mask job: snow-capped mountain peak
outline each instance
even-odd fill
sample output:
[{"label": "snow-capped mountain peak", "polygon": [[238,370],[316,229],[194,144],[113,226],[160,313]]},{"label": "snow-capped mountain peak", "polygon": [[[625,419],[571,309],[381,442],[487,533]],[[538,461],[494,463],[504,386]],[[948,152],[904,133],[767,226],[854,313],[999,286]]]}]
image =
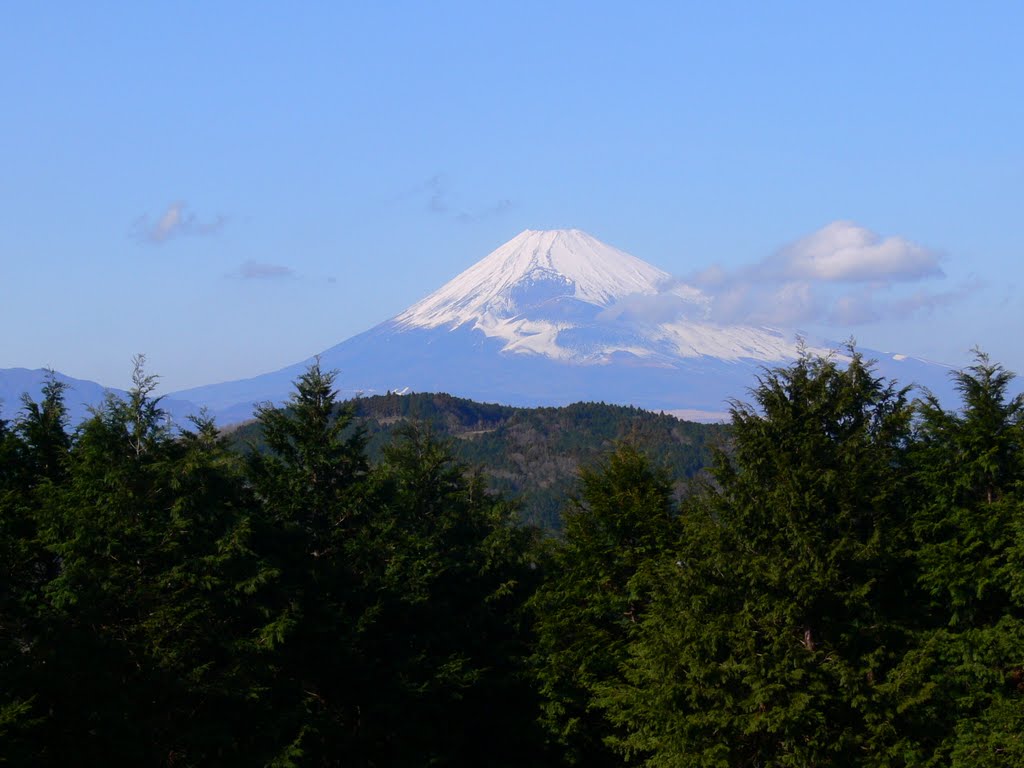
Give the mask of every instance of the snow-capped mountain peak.
[{"label": "snow-capped mountain peak", "polygon": [[545,231],[526,230],[392,320],[396,331],[464,328],[501,341],[504,354],[531,355],[580,364],[606,364],[617,354],[655,365],[673,365],[678,359],[710,356],[728,360],[768,360],[791,359],[797,355],[796,340],[772,329],[743,326],[721,327],[705,319],[710,301],[696,288],[678,284],[665,272],[578,229]]},{"label": "snow-capped mountain peak", "polygon": [[[742,396],[762,366],[787,362],[803,352],[795,332],[743,324],[716,323],[710,298],[696,288],[673,280],[665,272],[577,230],[525,231],[396,317],[321,352],[320,363],[328,369],[339,369],[345,394],[414,390],[452,393],[493,402],[536,405],[599,399],[657,409],[686,409],[721,415],[727,398]],[[283,402],[310,360],[247,380],[218,384],[178,393],[174,397],[210,406],[222,420],[249,418],[253,402]],[[882,372],[905,382],[916,379],[935,390],[947,381],[945,369],[906,357],[879,355]],[[829,345],[807,345],[806,352],[827,355]]]},{"label": "snow-capped mountain peak", "polygon": [[573,300],[603,308],[628,295],[658,293],[659,287],[671,279],[668,274],[627,253],[603,243],[582,231],[570,229],[544,231],[526,230],[395,318],[396,325],[403,328],[457,327],[468,322],[483,326],[513,317],[528,309],[562,300]]}]

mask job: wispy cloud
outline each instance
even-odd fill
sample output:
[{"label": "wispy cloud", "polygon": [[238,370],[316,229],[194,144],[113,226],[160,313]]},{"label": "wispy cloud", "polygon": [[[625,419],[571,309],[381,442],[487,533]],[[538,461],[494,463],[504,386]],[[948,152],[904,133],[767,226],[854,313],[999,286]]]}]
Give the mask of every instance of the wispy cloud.
[{"label": "wispy cloud", "polygon": [[832,308],[830,323],[837,325],[855,325],[887,320],[898,320],[908,318],[919,313],[929,313],[951,305],[966,298],[984,286],[983,282],[975,277],[953,288],[943,291],[931,291],[920,289],[907,295],[889,296],[871,287],[859,293],[843,295],[838,298]]},{"label": "wispy cloud", "polygon": [[466,212],[459,213],[457,217],[461,222],[472,222],[499,216],[515,207],[513,202],[508,199],[502,199],[491,205],[482,209],[472,213]]},{"label": "wispy cloud", "polygon": [[291,278],[295,276],[294,270],[287,266],[254,261],[255,260],[249,260],[240,265],[237,271],[233,273],[233,276],[245,279],[270,280],[277,280]]},{"label": "wispy cloud", "polygon": [[139,217],[134,223],[133,234],[138,240],[151,244],[161,244],[171,239],[184,236],[202,236],[215,234],[221,230],[227,221],[226,217],[219,215],[214,218],[203,221],[182,201],[174,201],[155,219],[148,214]]},{"label": "wispy cloud", "polygon": [[417,187],[419,194],[425,196],[425,207],[428,212],[435,215],[449,217],[464,223],[468,223],[499,216],[515,207],[514,203],[509,199],[503,198],[479,208],[467,210],[455,205],[451,201],[450,186],[444,173],[437,173],[427,179]]},{"label": "wispy cloud", "polygon": [[682,318],[697,320],[708,319],[710,308],[710,299],[701,291],[691,286],[670,283],[665,285],[663,291],[655,295],[639,294],[627,296],[602,311],[598,316],[599,320],[612,321],[624,320],[634,322],[655,324],[669,322]]},{"label": "wispy cloud", "polygon": [[447,200],[447,192],[444,178],[442,174],[435,174],[424,182],[423,187],[427,194],[427,201],[426,205],[427,209],[430,213],[441,214],[445,214],[449,212],[449,206]]}]

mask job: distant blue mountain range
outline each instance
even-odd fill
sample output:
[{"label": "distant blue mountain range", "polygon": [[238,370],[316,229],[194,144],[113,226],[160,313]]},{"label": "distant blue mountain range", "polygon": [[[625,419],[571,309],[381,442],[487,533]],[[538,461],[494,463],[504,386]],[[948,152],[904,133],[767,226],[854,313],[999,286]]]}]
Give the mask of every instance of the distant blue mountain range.
[{"label": "distant blue mountain range", "polygon": [[[27,394],[33,401],[38,401],[47,375],[46,369],[9,368],[0,370],[0,418],[14,420],[22,409],[22,397]],[[92,381],[70,377],[60,372],[55,372],[56,378],[67,385],[65,400],[68,410],[71,426],[75,426],[90,415],[90,409],[100,407],[108,394],[119,397],[127,394],[124,390],[109,388]],[[165,398],[161,405],[176,422],[184,424],[188,416],[199,412],[200,406],[174,398]]]}]

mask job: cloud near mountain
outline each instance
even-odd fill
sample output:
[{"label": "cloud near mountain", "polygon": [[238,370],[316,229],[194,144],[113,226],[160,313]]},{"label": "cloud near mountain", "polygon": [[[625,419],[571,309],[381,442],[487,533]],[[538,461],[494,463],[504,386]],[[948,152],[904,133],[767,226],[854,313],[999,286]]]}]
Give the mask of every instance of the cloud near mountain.
[{"label": "cloud near mountain", "polygon": [[873,282],[914,281],[926,278],[943,276],[937,253],[899,236],[883,237],[872,231],[848,221],[836,221],[784,247],[756,268],[765,276],[777,276],[781,278],[830,282]]},{"label": "cloud near mountain", "polygon": [[884,236],[850,221],[835,221],[779,249],[757,263],[730,271],[716,264],[681,280],[681,284],[699,290],[707,300],[707,318],[722,323],[740,322],[784,326],[815,324],[843,326],[869,323],[888,318],[903,317],[957,301],[977,288],[972,282],[939,292],[924,286],[910,292],[909,285],[944,279],[939,252],[898,236]]}]

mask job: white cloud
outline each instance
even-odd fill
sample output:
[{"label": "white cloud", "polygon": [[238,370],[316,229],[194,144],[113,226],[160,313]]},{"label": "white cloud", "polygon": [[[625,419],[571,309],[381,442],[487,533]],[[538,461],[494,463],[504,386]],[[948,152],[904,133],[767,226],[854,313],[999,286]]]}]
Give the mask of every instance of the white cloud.
[{"label": "white cloud", "polygon": [[698,320],[707,319],[710,307],[708,298],[704,293],[692,287],[681,284],[669,284],[658,294],[635,294],[624,297],[602,311],[597,315],[599,320],[612,322],[620,320],[654,324],[670,322],[683,318]]},{"label": "white cloud", "polygon": [[931,291],[920,289],[908,294],[894,296],[882,290],[871,288],[856,293],[840,296],[833,304],[828,322],[835,325],[850,325],[863,324],[884,320],[895,320],[904,319],[920,313],[930,313],[962,300],[982,287],[982,281],[975,279],[971,279],[949,290],[943,291]]},{"label": "white cloud", "polygon": [[907,317],[953,303],[980,287],[973,281],[939,292],[922,287],[910,293],[912,285],[944,277],[938,252],[899,236],[885,237],[849,221],[836,221],[786,246],[754,264],[731,271],[715,264],[689,277],[686,282],[702,291],[710,303],[709,317],[717,322],[793,326],[820,324],[844,327]]},{"label": "white cloud", "polygon": [[913,281],[928,277],[942,276],[937,253],[899,236],[883,237],[872,231],[848,221],[836,221],[785,247],[762,265],[765,272],[788,278],[818,280],[832,282]]},{"label": "white cloud", "polygon": [[186,203],[182,201],[175,201],[170,204],[156,220],[152,221],[147,214],[136,220],[133,233],[139,240],[152,244],[161,244],[173,238],[188,235],[211,235],[219,231],[227,221],[223,215],[205,222],[199,220],[194,212],[189,210]]}]

